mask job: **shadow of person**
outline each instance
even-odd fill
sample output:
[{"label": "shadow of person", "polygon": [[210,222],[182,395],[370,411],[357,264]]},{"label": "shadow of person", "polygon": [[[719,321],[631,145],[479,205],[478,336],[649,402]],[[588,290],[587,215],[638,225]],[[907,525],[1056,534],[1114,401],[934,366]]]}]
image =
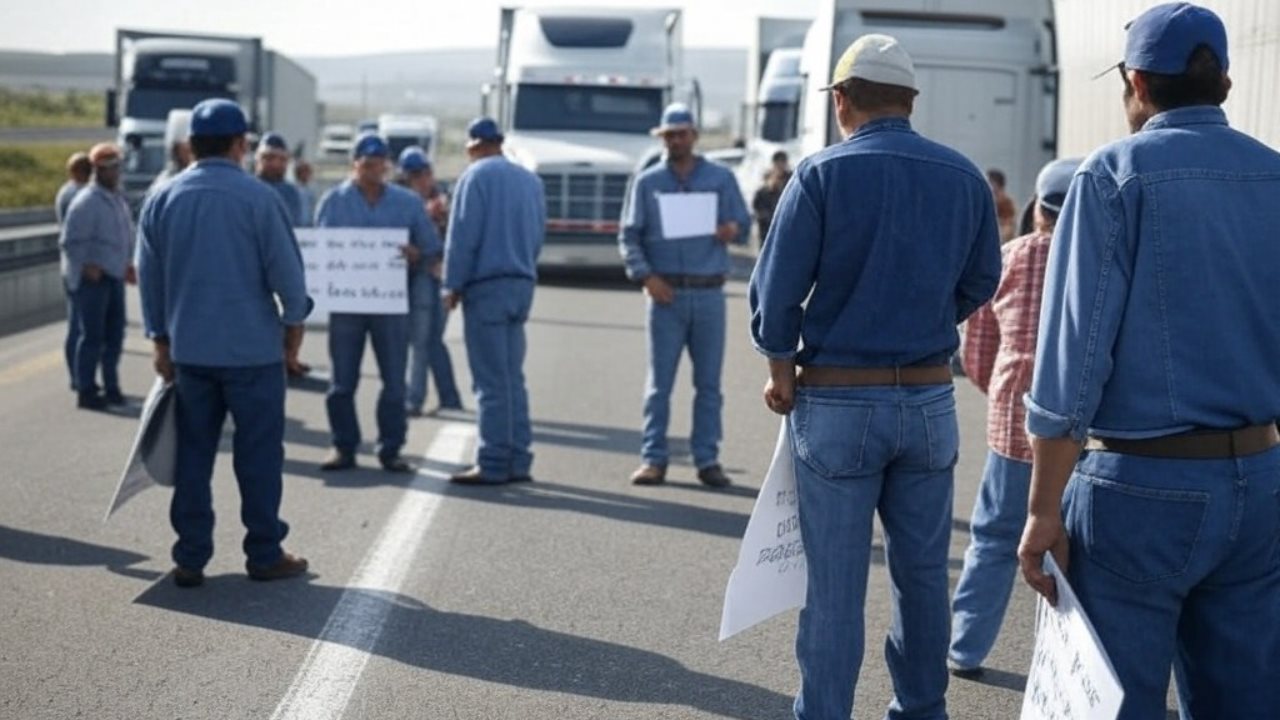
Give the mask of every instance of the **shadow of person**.
[{"label": "shadow of person", "polygon": [[129,567],[151,559],[145,555],[59,536],[48,535],[0,525],[0,557],[26,564],[52,565],[84,567],[101,566],[117,574],[147,580],[155,580],[161,574]]}]

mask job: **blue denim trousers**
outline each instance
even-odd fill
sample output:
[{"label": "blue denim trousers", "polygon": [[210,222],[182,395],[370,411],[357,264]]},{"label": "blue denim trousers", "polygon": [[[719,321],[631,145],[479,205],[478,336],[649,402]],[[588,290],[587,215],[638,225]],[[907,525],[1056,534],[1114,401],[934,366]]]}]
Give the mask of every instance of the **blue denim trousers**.
[{"label": "blue denim trousers", "polygon": [[672,304],[663,305],[648,299],[649,362],[644,403],[644,424],[641,454],[644,464],[666,466],[670,460],[667,434],[670,416],[670,396],[674,385],[680,359],[687,347],[693,368],[694,402],[690,447],[695,465],[699,469],[717,464],[722,430],[722,408],[721,375],[725,351],[726,307],[724,292],[721,288],[677,289]]},{"label": "blue denim trousers", "polygon": [[1183,719],[1260,720],[1280,716],[1280,447],[1247,457],[1218,460],[1153,459],[1107,452],[1085,452],[1070,480],[1063,502],[1064,520],[1071,540],[1068,576],[1126,692],[1119,720],[1163,719],[1171,665],[1176,676]]},{"label": "blue denim trousers", "polygon": [[962,668],[975,668],[981,665],[994,645],[1009,601],[1018,567],[1017,549],[1026,520],[1032,464],[1005,457],[989,449],[983,475],[971,517],[970,542],[965,554],[964,566],[952,603],[952,632],[949,659]]},{"label": "blue denim trousers", "polygon": [[463,295],[464,330],[466,347],[476,396],[479,440],[476,463],[484,477],[499,481],[530,474],[533,456],[530,450],[532,439],[529,403],[523,367],[526,350],[525,324],[532,306],[535,282],[526,279],[504,278],[481,282],[467,287]]},{"label": "blue denim trousers", "polygon": [[405,443],[407,424],[405,413],[405,384],[408,341],[408,316],[334,313],[329,318],[328,347],[332,371],[332,382],[325,402],[331,429],[333,446],[343,453],[354,454],[362,440],[354,399],[359,382],[366,337],[370,337],[382,384],[376,412],[379,435],[377,453],[383,459],[396,457]]},{"label": "blue denim trousers", "polygon": [[176,369],[176,413],[178,438],[174,489],[169,516],[178,538],[171,551],[174,562],[185,569],[203,569],[213,554],[214,513],[212,503],[211,478],[227,412],[234,422],[233,465],[241,497],[241,519],[247,531],[242,546],[249,562],[255,565],[273,565],[282,555],[281,544],[289,528],[279,517],[282,490],[285,384],[283,363],[249,367],[207,367],[179,364]]},{"label": "blue denim trousers", "polygon": [[92,393],[97,386],[95,378],[100,367],[105,392],[113,394],[120,392],[118,369],[123,347],[125,328],[125,298],[123,281],[104,274],[97,283],[82,279],[75,293],[75,309],[72,313],[78,318],[79,334],[75,355],[76,386],[81,392]]},{"label": "blue denim trousers", "polygon": [[76,390],[78,385],[77,377],[76,354],[80,336],[80,322],[74,294],[64,282],[64,293],[66,298],[67,318],[67,330],[64,342],[64,355],[69,377],[69,385],[72,390]]},{"label": "blue denim trousers", "polygon": [[408,410],[421,410],[427,399],[427,376],[429,370],[435,384],[440,408],[461,408],[461,400],[454,375],[450,353],[444,342],[447,317],[441,298],[441,282],[430,275],[416,277],[410,294],[411,300],[409,319],[409,342],[410,354],[406,401]]},{"label": "blue denim trousers", "polygon": [[885,645],[885,656],[896,694],[885,716],[892,719],[944,719],[948,675],[945,664],[949,631],[948,562],[952,514],[953,475],[959,444],[954,392],[951,385],[910,387],[798,388],[791,426],[801,532],[808,565],[808,599],[800,614],[796,647],[802,682],[794,709],[797,720],[848,720],[864,650],[864,605],[872,550],[874,517],[878,514],[884,531],[884,554],[895,602],[891,629]]}]

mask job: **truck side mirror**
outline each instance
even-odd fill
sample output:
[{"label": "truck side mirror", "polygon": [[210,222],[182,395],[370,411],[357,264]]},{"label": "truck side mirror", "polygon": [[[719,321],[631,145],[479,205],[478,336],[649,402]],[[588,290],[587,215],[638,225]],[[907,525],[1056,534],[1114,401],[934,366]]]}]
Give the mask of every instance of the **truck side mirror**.
[{"label": "truck side mirror", "polygon": [[105,92],[105,126],[113,128],[118,127],[119,121],[117,110],[117,94],[115,89],[107,89]]}]

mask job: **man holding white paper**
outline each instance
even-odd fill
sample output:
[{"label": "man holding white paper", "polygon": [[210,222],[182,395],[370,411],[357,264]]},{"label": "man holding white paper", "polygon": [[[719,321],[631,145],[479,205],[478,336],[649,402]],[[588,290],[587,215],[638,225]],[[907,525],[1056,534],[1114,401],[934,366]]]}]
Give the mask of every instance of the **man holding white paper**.
[{"label": "man holding white paper", "polygon": [[623,215],[619,243],[629,279],[641,282],[648,299],[649,368],[645,394],[642,466],[630,476],[635,485],[656,485],[665,481],[669,457],[667,434],[672,390],[681,354],[688,348],[693,366],[695,393],[691,447],[699,481],[718,488],[730,484],[718,460],[723,399],[720,388],[725,342],[725,299],[722,287],[729,269],[728,243],[746,243],[751,218],[731,171],[694,153],[698,134],[691,111],[679,102],[668,106],[653,134],[662,138],[666,151],[662,161],[635,177]]}]

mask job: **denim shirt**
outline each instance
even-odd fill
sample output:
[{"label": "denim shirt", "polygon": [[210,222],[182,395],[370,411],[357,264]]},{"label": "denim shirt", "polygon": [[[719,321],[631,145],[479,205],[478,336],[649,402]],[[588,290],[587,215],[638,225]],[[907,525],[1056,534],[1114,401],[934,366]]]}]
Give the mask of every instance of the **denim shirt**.
[{"label": "denim shirt", "polygon": [[1060,216],[1048,264],[1034,379],[1026,399],[1028,432],[1045,438],[1097,436],[1144,439],[1200,428],[1227,428],[1270,423],[1280,416],[1280,260],[1280,153],[1229,127],[1221,108],[1198,106],[1173,110],[1152,117],[1140,132],[1099,149],[1078,169]]},{"label": "denim shirt", "polygon": [[688,192],[713,193],[717,194],[717,225],[736,221],[740,230],[735,242],[743,245],[749,237],[751,218],[732,172],[717,163],[698,157],[688,178],[683,181],[676,175],[665,158],[634,178],[624,208],[619,243],[627,274],[633,280],[642,280],[650,274],[667,274],[708,276],[727,275],[729,268],[728,248],[713,235],[669,240],[663,236],[659,204],[659,195]]},{"label": "denim shirt", "polygon": [[767,240],[752,276],[749,295],[752,339],[757,350],[771,359],[794,358],[799,366],[886,367],[945,364],[960,344],[956,327],[994,294],[1001,272],[1000,241],[993,200],[984,176],[963,155],[914,133],[906,118],[884,118],[864,124],[848,139],[802,161],[782,193]]},{"label": "denim shirt", "polygon": [[444,248],[426,213],[424,205],[417,194],[397,185],[384,184],[382,194],[374,205],[370,205],[357,185],[350,178],[329,191],[321,198],[316,214],[316,227],[408,228],[410,242],[420,250],[422,259],[412,270],[412,274],[426,274],[430,265],[441,257]]},{"label": "denim shirt", "polygon": [[276,193],[284,205],[293,227],[306,227],[309,223],[309,219],[304,213],[302,196],[297,186],[286,180],[271,181],[259,178]]},{"label": "denim shirt", "polygon": [[546,205],[542,182],[537,176],[502,156],[491,156],[474,161],[456,182],[452,197],[445,257],[444,288],[462,293],[468,285],[500,278],[524,278],[536,281],[536,263],[545,237]]},{"label": "denim shirt", "polygon": [[221,367],[248,367],[283,361],[283,325],[300,325],[312,307],[306,291],[303,261],[285,210],[273,192],[228,159],[202,159],[156,191],[144,204],[139,220],[138,273],[144,323],[148,337],[169,337],[172,360],[184,364]]},{"label": "denim shirt", "polygon": [[107,276],[123,280],[133,254],[134,233],[132,214],[122,193],[109,190],[93,182],[76,193],[64,216],[60,239],[62,254],[62,273],[68,288],[74,292],[79,286],[84,267],[91,264],[100,267]]},{"label": "denim shirt", "polygon": [[78,183],[73,180],[67,180],[59,189],[55,198],[55,215],[56,221],[60,224],[64,222],[70,205],[78,191],[83,188],[85,184]]}]

